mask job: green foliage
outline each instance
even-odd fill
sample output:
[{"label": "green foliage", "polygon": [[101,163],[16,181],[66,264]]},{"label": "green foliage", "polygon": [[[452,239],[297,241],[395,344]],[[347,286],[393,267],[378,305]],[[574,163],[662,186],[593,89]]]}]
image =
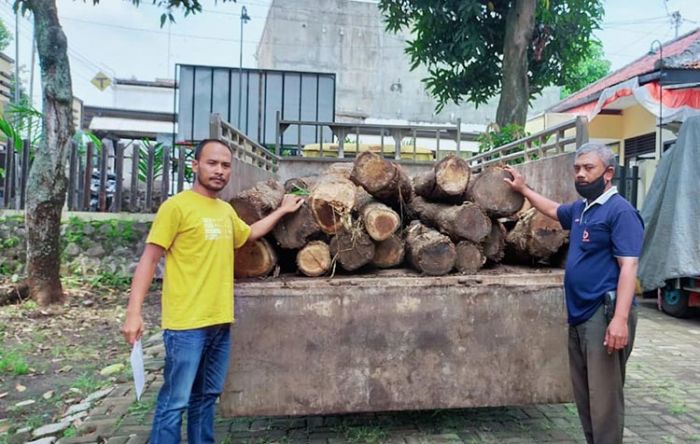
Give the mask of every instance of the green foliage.
[{"label": "green foliage", "polygon": [[147,140],[143,140],[139,148],[138,171],[138,177],[141,182],[146,182],[148,175],[148,162],[149,152],[153,151],[154,155],[153,162],[153,173],[152,180],[155,181],[162,177],[163,169],[163,153],[164,147],[162,143],[152,143]]},{"label": "green foliage", "polygon": [[5,374],[18,376],[21,375],[25,375],[29,373],[29,366],[24,357],[15,350],[4,349],[4,345],[0,350],[0,375]]},{"label": "green foliage", "polygon": [[11,40],[12,40],[12,36],[7,28],[5,24],[1,19],[0,21],[0,51],[4,51],[8,46]]},{"label": "green foliage", "polygon": [[122,274],[108,271],[102,271],[89,279],[88,283],[93,287],[98,288],[108,288],[114,290],[128,290],[130,287],[131,277],[123,275]]},{"label": "green foliage", "polygon": [[565,98],[575,92],[584,88],[609,74],[611,63],[605,59],[602,46],[599,42],[592,42],[591,53],[587,58],[580,60],[578,64],[570,75],[566,84],[561,91],[561,99]]},{"label": "green foliage", "polygon": [[528,135],[524,129],[524,127],[516,124],[511,124],[507,125],[502,128],[495,124],[491,124],[486,130],[477,137],[477,141],[479,142],[479,153],[486,152],[514,141],[527,136]]},{"label": "green foliage", "polygon": [[104,384],[100,382],[97,378],[87,373],[85,373],[75,379],[75,380],[71,385],[72,388],[76,388],[82,392],[87,393],[95,391],[101,389]]},{"label": "green foliage", "polygon": [[289,194],[300,196],[309,196],[310,194],[309,190],[303,188],[296,185],[294,185],[294,188]]},{"label": "green foliage", "polygon": [[[410,31],[406,49],[413,69],[421,65],[427,68],[429,75],[423,80],[428,90],[438,101],[438,112],[449,102],[459,103],[465,100],[478,106],[485,103],[501,91],[503,57],[506,32],[506,13],[518,0],[501,1],[465,0],[429,0],[418,2],[406,0],[380,0],[379,6],[386,19],[386,29],[392,32]],[[529,97],[533,97],[549,85],[568,85],[580,62],[590,57],[596,47],[592,32],[599,28],[604,12],[601,0],[539,0],[537,4],[536,23],[528,53]]]},{"label": "green foliage", "polygon": [[63,437],[65,438],[69,438],[77,436],[77,429],[75,426],[71,425],[63,431]]}]

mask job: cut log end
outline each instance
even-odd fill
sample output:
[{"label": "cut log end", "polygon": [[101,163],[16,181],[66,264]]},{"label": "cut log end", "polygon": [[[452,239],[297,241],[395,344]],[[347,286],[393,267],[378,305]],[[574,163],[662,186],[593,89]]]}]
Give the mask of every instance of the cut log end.
[{"label": "cut log end", "polygon": [[311,277],[317,277],[328,273],[331,267],[331,257],[329,245],[322,241],[313,241],[309,243],[297,253],[296,261],[299,271],[305,275]]},{"label": "cut log end", "polygon": [[349,230],[344,229],[338,232],[331,241],[330,246],[331,255],[334,257],[344,270],[349,271],[353,271],[371,262],[375,254],[375,246],[369,235],[364,231],[354,227]]},{"label": "cut log end", "polygon": [[407,250],[411,264],[418,270],[426,274],[435,276],[444,275],[450,272],[454,267],[456,259],[456,250],[454,245],[448,237],[415,221],[407,230]]},{"label": "cut log end", "polygon": [[435,170],[435,178],[438,189],[450,196],[463,196],[469,182],[470,174],[470,168],[465,160],[456,156],[450,155],[437,164]]},{"label": "cut log end", "polygon": [[272,272],[277,264],[277,255],[275,251],[268,241],[264,239],[260,239],[252,243],[247,243],[235,252],[234,276],[238,278],[258,277],[262,277],[266,276]]},{"label": "cut log end", "polygon": [[403,263],[405,255],[405,245],[403,240],[397,235],[393,235],[385,240],[376,243],[375,255],[372,261],[373,265],[380,268],[388,268],[395,267]]},{"label": "cut log end", "polygon": [[363,208],[362,214],[362,218],[365,227],[370,237],[376,241],[382,241],[392,236],[398,229],[401,225],[401,220],[399,215],[394,210],[383,204],[375,202],[367,205]]},{"label": "cut log end", "polygon": [[504,180],[506,178],[512,179],[511,175],[501,167],[498,166],[485,169],[474,181],[469,191],[469,197],[490,215],[497,217],[505,216],[509,216],[520,210],[523,204],[524,198],[521,194],[513,190]]},{"label": "cut log end", "polygon": [[474,274],[485,264],[486,259],[477,245],[468,241],[460,241],[456,247],[456,254],[457,254],[455,266],[458,271],[463,274]]}]

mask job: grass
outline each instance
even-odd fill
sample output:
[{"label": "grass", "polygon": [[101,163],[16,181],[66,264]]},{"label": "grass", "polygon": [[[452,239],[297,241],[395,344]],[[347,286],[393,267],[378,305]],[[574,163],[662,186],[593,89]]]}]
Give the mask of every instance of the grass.
[{"label": "grass", "polygon": [[102,383],[96,378],[86,373],[78,377],[70,386],[79,390],[83,393],[88,393],[99,390],[102,386]]},{"label": "grass", "polygon": [[146,420],[146,415],[154,410],[156,400],[155,398],[151,398],[147,400],[137,401],[129,406],[128,414],[132,416],[137,420],[139,424],[144,424]]},{"label": "grass", "polygon": [[29,373],[29,365],[21,354],[14,350],[7,350],[3,348],[0,348],[0,374],[4,374],[16,376],[25,375]]},{"label": "grass", "polygon": [[388,437],[388,433],[380,427],[371,425],[365,426],[352,427],[345,424],[341,424],[334,430],[339,434],[343,436],[348,444],[379,444],[385,441]]}]

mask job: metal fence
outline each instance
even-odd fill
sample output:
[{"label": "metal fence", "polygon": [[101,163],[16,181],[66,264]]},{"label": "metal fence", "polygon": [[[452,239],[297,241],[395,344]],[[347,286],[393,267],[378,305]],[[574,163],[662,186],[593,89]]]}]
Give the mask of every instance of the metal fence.
[{"label": "metal fence", "polygon": [[[89,142],[84,144],[72,143],[66,168],[68,186],[65,207],[70,211],[129,212],[154,212],[167,197],[189,187],[195,178],[190,166],[194,151],[192,146],[180,145],[174,147],[150,143],[133,142],[128,144],[117,143],[105,138],[100,144]],[[22,147],[15,148],[10,141],[4,146],[0,146],[0,167],[3,171],[0,187],[0,203],[4,209],[24,209],[26,204],[28,174],[32,163],[32,152],[26,140]]]}]

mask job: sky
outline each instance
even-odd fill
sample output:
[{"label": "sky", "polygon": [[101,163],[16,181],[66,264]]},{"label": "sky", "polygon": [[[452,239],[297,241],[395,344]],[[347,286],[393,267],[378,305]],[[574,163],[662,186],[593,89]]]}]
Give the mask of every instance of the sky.
[{"label": "sky", "polygon": [[[239,0],[235,3],[210,0],[202,0],[204,13],[186,17],[176,12],[176,23],[161,28],[159,19],[162,11],[146,0],[137,8],[127,0],[102,0],[98,6],[92,6],[92,0],[57,0],[60,20],[67,36],[73,80],[74,94],[89,105],[108,106],[112,101],[109,90],[101,92],[89,82],[100,71],[111,77],[150,80],[173,77],[174,64],[181,63],[238,67],[241,44],[240,12],[243,5],[252,19],[243,27],[243,67],[256,67],[255,52],[272,0]],[[664,42],[673,38],[675,33],[670,16],[675,10],[681,13],[682,21],[678,31],[680,35],[700,26],[700,10],[697,6],[698,0],[605,0],[605,16],[602,26],[595,34],[602,42],[606,58],[611,61],[613,70],[619,68],[647,53],[655,39]],[[5,51],[10,57],[15,58],[15,42],[19,41],[19,63],[22,68],[21,76],[28,81],[31,62],[31,40],[32,22],[25,16],[19,22],[19,39],[15,39]],[[13,35],[15,31],[15,19],[10,0],[0,1],[0,18]],[[38,61],[34,92],[35,102],[40,101]],[[288,0],[284,7],[291,7],[294,0]],[[320,11],[317,19],[324,20]]]}]

